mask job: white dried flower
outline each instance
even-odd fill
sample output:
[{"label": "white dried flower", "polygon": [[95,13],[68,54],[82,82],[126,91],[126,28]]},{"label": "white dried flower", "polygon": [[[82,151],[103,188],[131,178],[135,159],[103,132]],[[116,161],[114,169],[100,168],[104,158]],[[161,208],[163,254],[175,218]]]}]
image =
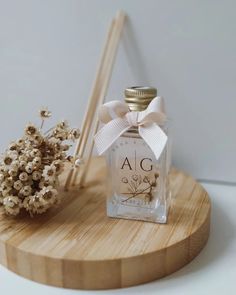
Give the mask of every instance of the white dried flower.
[{"label": "white dried flower", "polygon": [[3,201],[4,208],[7,214],[13,215],[15,216],[19,214],[21,206],[21,202],[17,196],[8,196],[4,198]]},{"label": "white dried flower", "polygon": [[55,129],[53,132],[54,137],[60,139],[62,141],[67,139],[67,132],[61,129]]},{"label": "white dried flower", "polygon": [[20,165],[18,164],[21,163],[17,160],[14,160],[11,165],[11,168],[15,169],[13,170],[18,170]]},{"label": "white dried flower", "polygon": [[13,177],[17,176],[18,172],[15,168],[14,166],[13,168],[11,168],[8,172],[9,175]]},{"label": "white dried flower", "polygon": [[73,141],[79,138],[80,134],[80,133],[79,129],[74,129],[76,128],[72,129],[71,129],[69,133],[68,138],[69,139]]},{"label": "white dried flower", "polygon": [[11,165],[10,169],[14,170],[18,172],[18,171],[20,167],[20,162],[18,160],[14,160]]},{"label": "white dried flower", "polygon": [[14,182],[12,177],[9,177],[5,179],[5,184],[10,187],[12,187]]},{"label": "white dried flower", "polygon": [[36,181],[40,180],[42,175],[39,171],[34,171],[32,174],[32,179]]},{"label": "white dried flower", "polygon": [[56,200],[56,197],[58,193],[56,189],[51,186],[46,186],[48,187],[42,187],[44,188],[40,191],[39,195],[40,194],[45,201],[51,204],[54,204]]},{"label": "white dried flower", "polygon": [[47,203],[37,194],[35,195],[26,197],[23,202],[23,207],[28,211],[33,218],[34,213],[39,214],[43,213],[48,210],[49,207]]},{"label": "white dried flower", "polygon": [[4,175],[6,175],[8,171],[8,168],[5,166],[1,165],[0,168],[0,173]]},{"label": "white dried flower", "polygon": [[56,170],[56,174],[58,175],[63,171],[64,165],[63,161],[59,160],[56,160],[52,162],[52,165],[55,166]]},{"label": "white dried flower", "polygon": [[48,143],[54,145],[60,144],[61,142],[62,141],[58,138],[52,137],[48,139]]},{"label": "white dried flower", "polygon": [[8,149],[11,151],[16,150],[17,151],[18,150],[18,146],[16,142],[13,142],[9,144]]},{"label": "white dried flower", "polygon": [[43,137],[39,134],[35,134],[37,135],[34,135],[31,139],[33,143],[34,146],[39,146],[42,144],[43,140]]},{"label": "white dried flower", "polygon": [[19,179],[24,182],[28,180],[28,174],[26,172],[22,172],[21,174],[20,172]]},{"label": "white dried flower", "polygon": [[49,108],[41,108],[39,112],[41,118],[44,119],[51,117],[51,112],[47,109]]},{"label": "white dried flower", "polygon": [[46,181],[54,181],[56,174],[56,167],[53,165],[49,165],[45,166],[45,167],[43,171],[43,174],[42,175]]},{"label": "white dried flower", "polygon": [[36,166],[37,167],[39,167],[41,164],[41,158],[38,156],[34,158],[32,162],[32,164]]},{"label": "white dried flower", "polygon": [[24,155],[27,159],[27,162],[30,161],[31,155],[30,157],[31,150],[31,146],[28,147],[28,146],[24,148]]},{"label": "white dried flower", "polygon": [[63,129],[64,130],[69,128],[69,125],[67,120],[63,120],[57,124],[56,127],[56,128]]},{"label": "white dried flower", "polygon": [[14,160],[16,160],[18,155],[17,151],[7,151],[3,157],[2,158],[1,164],[6,167],[10,167],[10,166]]},{"label": "white dried flower", "polygon": [[20,190],[20,194],[24,196],[29,196],[31,194],[32,190],[32,188],[28,185],[25,186],[21,188],[23,189]]},{"label": "white dried flower", "polygon": [[21,138],[17,141],[17,147],[18,145],[20,149],[21,148],[25,145],[25,140]]},{"label": "white dried flower", "polygon": [[20,180],[16,180],[18,181],[15,181],[13,186],[14,188],[15,189],[19,191],[19,189],[20,191],[23,186],[22,182]]},{"label": "white dried flower", "polygon": [[30,151],[30,156],[33,158],[37,157],[41,157],[41,151],[38,149],[34,148],[34,149]]},{"label": "white dried flower", "polygon": [[33,136],[37,135],[38,131],[38,130],[33,124],[29,123],[25,128],[25,133],[27,136],[32,138]]},{"label": "white dried flower", "polygon": [[20,170],[23,170],[21,171],[25,170],[26,166],[27,166],[27,162],[25,161],[20,161],[19,166]]},{"label": "white dried flower", "polygon": [[30,162],[26,165],[25,169],[27,173],[31,174],[33,172],[34,168],[32,162]]},{"label": "white dried flower", "polygon": [[[17,197],[13,196],[7,196],[9,197],[5,197],[4,200],[4,205],[6,205],[10,207],[14,207],[15,203],[17,203],[18,199]],[[17,202],[14,202],[15,201]]]},{"label": "white dried flower", "polygon": [[69,126],[67,121],[61,121],[61,122],[57,124],[53,131],[53,137],[60,139],[62,141],[66,140],[68,138]]},{"label": "white dried flower", "polygon": [[8,154],[4,156],[3,161],[3,162],[6,167],[8,167],[12,164],[13,160],[11,156],[10,158],[10,154],[9,156]]},{"label": "white dried flower", "polygon": [[2,195],[3,197],[4,195],[4,197],[8,195],[12,188],[10,186],[9,187],[5,181],[3,182],[2,183],[0,187],[0,191]]},{"label": "white dried flower", "polygon": [[22,161],[27,162],[28,161],[28,157],[24,154],[25,155],[20,155],[19,158],[20,163]]},{"label": "white dried flower", "polygon": [[11,156],[12,161],[16,160],[18,157],[18,153],[15,149],[14,151],[11,151],[7,152],[7,154],[10,158]]},{"label": "white dried flower", "polygon": [[19,167],[20,166],[16,165],[16,161],[13,161],[15,162],[11,162],[14,164],[10,166],[8,171],[11,170],[18,171]]}]

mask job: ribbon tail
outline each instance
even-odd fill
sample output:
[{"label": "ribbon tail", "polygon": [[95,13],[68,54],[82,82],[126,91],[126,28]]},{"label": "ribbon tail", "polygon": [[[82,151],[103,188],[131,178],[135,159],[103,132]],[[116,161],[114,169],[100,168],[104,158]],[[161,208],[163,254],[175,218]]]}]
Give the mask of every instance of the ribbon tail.
[{"label": "ribbon tail", "polygon": [[126,131],[130,128],[130,126],[127,121],[121,118],[117,118],[109,122],[100,129],[94,137],[94,140],[97,151],[99,155],[102,155],[119,137]]},{"label": "ribbon tail", "polygon": [[164,131],[156,124],[154,123],[147,126],[139,126],[139,133],[140,135],[145,141],[151,149],[153,152],[157,160],[158,160],[162,153],[167,143],[167,140],[168,138]]}]

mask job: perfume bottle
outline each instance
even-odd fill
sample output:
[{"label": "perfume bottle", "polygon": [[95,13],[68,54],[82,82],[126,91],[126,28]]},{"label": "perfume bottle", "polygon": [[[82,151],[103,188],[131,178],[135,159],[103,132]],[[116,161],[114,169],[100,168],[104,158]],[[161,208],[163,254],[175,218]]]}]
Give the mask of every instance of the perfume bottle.
[{"label": "perfume bottle", "polygon": [[[169,148],[169,138],[159,158],[157,160],[153,151],[143,138],[139,134],[138,127],[131,127],[116,140],[111,146],[106,154],[109,168],[109,196],[107,200],[107,215],[110,217],[120,218],[141,220],[159,223],[166,223],[170,201],[169,176],[170,159]],[[145,110],[149,104],[157,95],[157,89],[149,87],[130,87],[125,90],[125,101],[128,105],[130,111],[139,112]],[[168,129],[166,121],[161,128],[167,135]]]}]

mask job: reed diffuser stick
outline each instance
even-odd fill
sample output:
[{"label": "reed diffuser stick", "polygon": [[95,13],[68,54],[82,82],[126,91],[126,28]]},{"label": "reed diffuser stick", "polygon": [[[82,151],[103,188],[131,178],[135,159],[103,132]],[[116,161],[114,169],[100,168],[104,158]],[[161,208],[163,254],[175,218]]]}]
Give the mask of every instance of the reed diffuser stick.
[{"label": "reed diffuser stick", "polygon": [[[100,106],[104,101],[106,95],[110,80],[115,58],[118,48],[119,42],[124,24],[125,20],[125,14],[121,11],[119,11],[116,16],[114,30],[111,39],[110,45],[107,52],[106,58],[104,62],[104,69],[103,69],[101,78],[102,84],[100,89],[98,105]],[[85,182],[91,160],[92,153],[94,145],[94,141],[92,141],[92,143],[90,147],[89,148],[89,152],[87,160],[83,168],[79,184],[82,188],[83,187]],[[98,130],[99,125],[98,118],[96,122],[95,128],[93,131],[93,136],[95,135]],[[76,184],[74,183],[72,182],[72,184]]]},{"label": "reed diffuser stick", "polygon": [[[99,64],[94,83],[92,89],[86,113],[82,124],[81,133],[80,137],[77,142],[74,154],[75,157],[83,158],[86,148],[92,124],[94,119],[95,113],[99,105],[103,102],[108,86],[110,79],[112,68],[119,42],[120,37],[124,22],[125,16],[124,12],[119,11],[116,16],[111,22],[107,35],[105,45],[103,49]],[[68,190],[71,184],[75,184],[76,178],[78,173],[78,169],[71,168],[69,172],[66,179],[65,184],[65,190]],[[83,171],[87,170],[89,165],[90,160],[88,159],[84,167]],[[93,141],[89,149],[89,158],[91,157],[93,146]],[[99,129],[98,128],[98,123],[96,122],[95,130]],[[91,134],[94,135],[96,131]],[[84,179],[85,177],[81,178]]]}]

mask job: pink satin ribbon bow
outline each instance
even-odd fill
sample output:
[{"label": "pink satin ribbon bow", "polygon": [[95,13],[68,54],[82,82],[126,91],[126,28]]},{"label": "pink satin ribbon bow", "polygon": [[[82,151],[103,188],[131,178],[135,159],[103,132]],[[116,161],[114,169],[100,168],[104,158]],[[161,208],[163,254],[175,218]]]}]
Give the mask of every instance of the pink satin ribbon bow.
[{"label": "pink satin ribbon bow", "polygon": [[103,154],[122,134],[132,127],[138,127],[139,134],[149,146],[153,152],[157,160],[158,160],[162,152],[166,145],[167,141],[167,136],[160,126],[164,124],[166,120],[166,115],[164,109],[164,103],[162,97],[155,97],[151,102],[147,108],[143,111],[139,112],[135,111],[130,111],[127,104],[119,101],[113,101],[103,104],[99,110],[98,116],[100,121],[105,124],[97,133],[94,137],[95,145],[97,149],[99,155]]}]

